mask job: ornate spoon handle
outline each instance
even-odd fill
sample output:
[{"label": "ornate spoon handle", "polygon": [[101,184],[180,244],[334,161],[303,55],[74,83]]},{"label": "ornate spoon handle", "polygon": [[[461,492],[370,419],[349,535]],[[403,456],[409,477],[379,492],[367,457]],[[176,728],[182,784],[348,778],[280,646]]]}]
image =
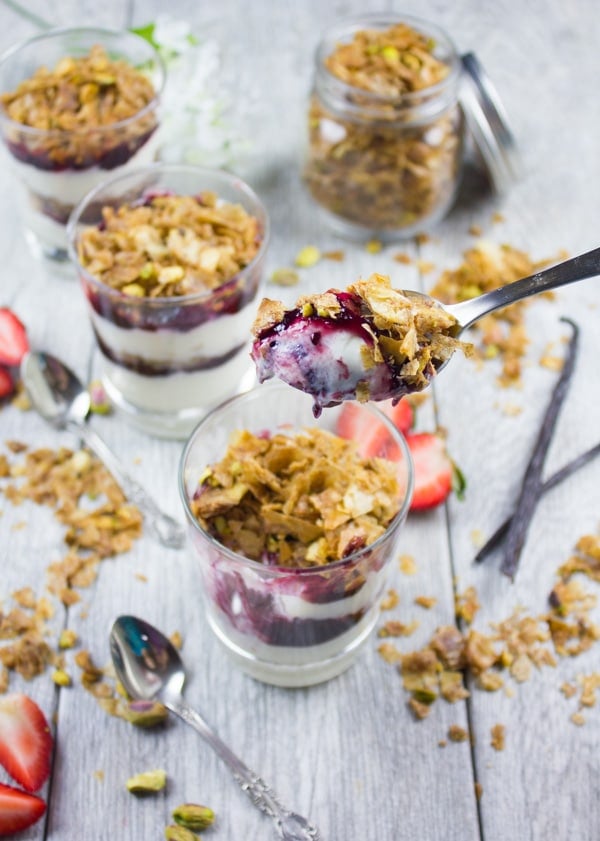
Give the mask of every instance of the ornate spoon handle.
[{"label": "ornate spoon handle", "polygon": [[280,838],[284,841],[320,841],[319,831],[303,817],[284,808],[264,780],[248,768],[230,749],[204,720],[181,696],[175,697],[162,697],[166,706],[199,733],[231,770],[234,778],[258,808],[273,819]]}]

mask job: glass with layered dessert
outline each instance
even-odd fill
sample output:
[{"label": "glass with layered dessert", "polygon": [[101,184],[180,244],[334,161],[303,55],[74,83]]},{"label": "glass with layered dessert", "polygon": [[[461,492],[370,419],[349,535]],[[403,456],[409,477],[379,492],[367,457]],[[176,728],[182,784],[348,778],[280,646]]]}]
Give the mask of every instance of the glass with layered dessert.
[{"label": "glass with layered dessert", "polygon": [[113,404],[132,422],[148,432],[169,437],[186,437],[201,417],[225,399],[255,382],[249,353],[250,329],[255,315],[257,294],[262,287],[264,260],[268,238],[268,217],[257,195],[241,179],[223,172],[184,165],[156,164],[108,181],[93,191],[76,207],[68,226],[70,252],[82,283],[101,358],[102,380]]},{"label": "glass with layered dessert", "polygon": [[51,260],[68,265],[66,223],[73,208],[89,191],[107,178],[154,161],[158,147],[158,103],[164,80],[164,70],[160,57],[148,42],[133,33],[90,28],[56,30],[35,37],[8,50],[0,60],[0,130],[16,180],[19,202],[27,237],[35,252]]},{"label": "glass with layered dessert", "polygon": [[[350,431],[338,426],[338,408],[331,408],[315,420],[308,395],[272,381],[230,400],[207,416],[196,428],[186,446],[180,466],[180,490],[193,543],[199,558],[206,613],[210,627],[235,663],[254,678],[279,686],[304,686],[331,679],[351,665],[369,637],[377,621],[391,561],[395,557],[413,489],[412,467],[405,440],[393,424],[372,405],[356,406],[362,418]],[[363,458],[360,449],[360,429],[376,430],[380,443],[377,457]]]},{"label": "glass with layered dessert", "polygon": [[331,227],[343,236],[376,236],[383,240],[392,240],[426,230],[442,218],[451,206],[458,187],[463,149],[463,116],[458,100],[461,60],[449,38],[435,26],[412,18],[370,14],[339,23],[324,36],[317,50],[314,84],[308,112],[308,149],[303,181]]}]

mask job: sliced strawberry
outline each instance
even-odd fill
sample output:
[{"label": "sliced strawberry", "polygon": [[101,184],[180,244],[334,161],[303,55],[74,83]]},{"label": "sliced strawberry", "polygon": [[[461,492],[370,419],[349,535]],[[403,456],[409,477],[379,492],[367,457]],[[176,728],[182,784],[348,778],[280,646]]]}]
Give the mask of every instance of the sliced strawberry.
[{"label": "sliced strawberry", "polygon": [[33,792],[40,788],[49,775],[52,744],[52,738],[47,720],[38,705],[26,695],[17,693],[0,697],[0,763],[15,780],[28,791]]},{"label": "sliced strawberry", "polygon": [[463,491],[465,483],[462,475],[449,456],[443,439],[437,433],[418,433],[406,435],[406,439],[413,459],[415,478],[415,487],[410,510],[425,510],[436,506],[442,503],[454,489],[460,497]]},{"label": "sliced strawberry", "polygon": [[46,804],[42,799],[34,795],[26,793],[18,789],[0,783],[0,836],[5,836],[22,830],[30,826],[40,819],[46,809]]},{"label": "sliced strawberry", "polygon": [[376,456],[384,457],[390,454],[389,450],[392,443],[389,431],[383,422],[377,420],[371,413],[358,403],[350,401],[344,403],[337,418],[336,427],[336,433],[341,437],[353,440],[357,442],[360,455],[367,459]]},{"label": "sliced strawberry", "polygon": [[380,410],[389,417],[398,429],[405,435],[409,432],[413,425],[414,419],[414,412],[411,404],[408,399],[402,398],[394,407],[392,400],[378,402],[377,405]]},{"label": "sliced strawberry", "polygon": [[12,395],[14,391],[14,384],[10,372],[4,367],[0,366],[0,400],[1,400]]},{"label": "sliced strawberry", "polygon": [[0,309],[0,364],[11,366],[15,366],[19,364],[22,358],[29,349],[29,343],[24,325],[12,310],[4,307]]}]

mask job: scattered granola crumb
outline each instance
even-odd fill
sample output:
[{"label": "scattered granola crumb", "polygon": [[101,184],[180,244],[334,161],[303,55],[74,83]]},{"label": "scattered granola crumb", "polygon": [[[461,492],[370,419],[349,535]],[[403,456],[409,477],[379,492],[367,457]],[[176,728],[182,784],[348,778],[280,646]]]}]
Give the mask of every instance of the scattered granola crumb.
[{"label": "scattered granola crumb", "polygon": [[415,241],[418,245],[422,245],[427,243],[431,241],[431,237],[428,233],[422,232],[415,235]]},{"label": "scattered granola crumb", "polygon": [[414,598],[414,603],[426,609],[430,609],[437,604],[437,597],[429,597],[421,595]]},{"label": "scattered granola crumb", "polygon": [[345,258],[345,252],[342,250],[332,250],[330,251],[324,252],[322,256],[326,259],[338,262],[342,262]]},{"label": "scattered granola crumb", "polygon": [[467,741],[469,737],[467,730],[460,726],[455,724],[454,724],[449,727],[448,733],[448,737],[450,741],[457,743]]},{"label": "scattered granola crumb", "polygon": [[381,610],[385,611],[390,610],[394,608],[399,604],[400,598],[396,590],[392,588],[388,590],[388,591],[386,596],[382,599],[380,606]]},{"label": "scattered granola crumb", "polygon": [[181,650],[183,645],[183,639],[181,634],[179,631],[175,631],[168,637],[174,647],[178,650]]},{"label": "scattered granola crumb", "polygon": [[455,609],[456,617],[465,621],[467,624],[471,624],[480,607],[475,589],[472,585],[466,589],[463,594],[457,594],[455,598]]},{"label": "scattered granola crumb", "polygon": [[371,240],[366,243],[365,248],[368,253],[373,254],[380,253],[383,247],[381,241],[377,240]]},{"label": "scattered granola crumb", "polygon": [[571,683],[563,682],[560,687],[560,690],[567,699],[572,697],[577,694],[577,687]]},{"label": "scattered granola crumb", "polygon": [[408,576],[412,576],[416,574],[417,570],[417,566],[415,560],[413,556],[406,554],[402,554],[399,559],[399,567],[402,573]]},{"label": "scattered granola crumb", "polygon": [[490,744],[496,751],[500,751],[504,750],[505,744],[505,725],[498,723],[493,725],[491,729],[491,740]]},{"label": "scattered granola crumb", "polygon": [[570,716],[570,720],[578,726],[583,726],[585,723],[585,718],[583,714],[579,712],[575,712]]},{"label": "scattered granola crumb", "polygon": [[419,701],[413,697],[409,700],[408,704],[417,719],[422,720],[426,718],[429,714],[431,710],[430,705]]},{"label": "scattered granola crumb", "polygon": [[499,407],[501,412],[508,417],[515,417],[521,414],[523,410],[522,406],[512,402],[508,402],[503,404]]},{"label": "scattered granola crumb", "polygon": [[402,654],[395,646],[390,643],[382,643],[377,650],[381,657],[389,664],[397,664],[401,662],[402,658]]},{"label": "scattered granola crumb", "polygon": [[475,795],[477,800],[480,800],[483,794],[483,789],[482,785],[478,780],[474,785],[475,791]]},{"label": "scattered granola crumb", "polygon": [[482,229],[480,225],[478,224],[472,224],[469,228],[468,230],[469,234],[474,235],[472,236],[480,237],[482,234]]},{"label": "scattered granola crumb", "polygon": [[438,746],[441,748],[445,748],[447,745],[447,741],[446,739],[442,739],[438,741]]},{"label": "scattered granola crumb", "polygon": [[419,625],[419,621],[414,621],[408,624],[403,623],[396,620],[389,620],[379,629],[378,634],[379,637],[393,637],[408,636],[412,635]]},{"label": "scattered granola crumb", "polygon": [[393,255],[393,260],[397,262],[402,264],[409,265],[412,263],[412,259],[410,255],[405,252],[398,252]]},{"label": "scattered granola crumb", "polygon": [[421,274],[427,274],[431,272],[435,269],[435,264],[432,262],[420,259],[415,261],[417,267]]},{"label": "scattered granola crumb", "polygon": [[148,582],[148,578],[145,574],[138,572],[134,574],[134,577],[139,581],[143,583],[147,583]]},{"label": "scattered granola crumb", "polygon": [[93,771],[93,775],[95,779],[101,782],[103,782],[105,778],[105,774],[104,770],[100,769]]},{"label": "scattered granola crumb", "polygon": [[494,212],[491,218],[493,223],[497,224],[505,221],[505,217],[499,212]]}]

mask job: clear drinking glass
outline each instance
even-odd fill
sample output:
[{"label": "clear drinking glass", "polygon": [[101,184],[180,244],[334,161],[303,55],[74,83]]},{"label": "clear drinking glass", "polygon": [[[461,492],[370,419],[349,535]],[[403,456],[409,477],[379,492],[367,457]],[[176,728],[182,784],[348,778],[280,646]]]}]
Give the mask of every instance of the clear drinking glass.
[{"label": "clear drinking glass", "polygon": [[[81,281],[101,356],[102,380],[111,400],[131,422],[148,432],[165,437],[187,437],[200,418],[225,399],[251,386],[255,379],[249,352],[251,325],[255,315],[257,294],[262,285],[269,224],[266,211],[256,194],[240,179],[225,172],[184,165],[155,164],[107,181],[94,190],[75,209],[68,226],[70,251]],[[78,257],[78,240],[86,226],[102,224],[102,209],[142,201],[156,192],[197,197],[206,191],[215,193],[221,201],[240,205],[258,221],[261,238],[256,256],[244,269],[214,289],[184,296],[162,297],[133,297],[105,284],[82,267]]]},{"label": "clear drinking glass", "polygon": [[[98,184],[110,177],[152,162],[156,157],[159,141],[159,99],[165,79],[164,66],[158,54],[146,40],[132,33],[95,28],[55,29],[13,46],[0,59],[0,94],[11,92],[43,66],[52,71],[62,59],[85,57],[93,46],[102,46],[111,60],[122,59],[148,77],[155,92],[155,97],[131,117],[101,125],[79,126],[71,130],[55,128],[42,129],[26,125],[9,117],[5,107],[0,107],[0,130],[8,155],[8,163],[14,173],[18,200],[27,238],[35,253],[56,263],[68,263],[66,224],[75,205]],[[98,73],[96,82],[90,79],[90,85],[110,83],[110,79]],[[71,87],[65,86],[64,99],[76,95]]]},{"label": "clear drinking glass", "polygon": [[381,454],[398,462],[399,510],[387,529],[375,542],[337,562],[309,568],[270,567],[229,550],[204,530],[195,517],[190,505],[206,467],[223,457],[231,433],[241,429],[264,435],[279,432],[289,434],[316,426],[334,431],[339,408],[327,408],[317,420],[312,413],[312,398],[279,382],[268,382],[230,400],[209,414],[192,433],[181,458],[179,484],[193,545],[199,558],[206,614],[211,628],[235,663],[250,675],[264,682],[284,686],[304,686],[328,680],[350,666],[369,637],[379,617],[381,599],[385,592],[389,565],[398,548],[413,489],[413,467],[404,437],[380,411],[369,404],[361,407],[373,424],[382,424],[389,433],[389,444]]}]

